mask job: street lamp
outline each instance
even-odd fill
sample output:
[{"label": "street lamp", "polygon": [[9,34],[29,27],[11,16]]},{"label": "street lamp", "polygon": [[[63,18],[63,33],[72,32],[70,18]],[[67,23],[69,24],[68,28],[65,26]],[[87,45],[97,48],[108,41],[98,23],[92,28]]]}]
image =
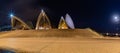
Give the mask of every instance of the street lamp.
[{"label": "street lamp", "polygon": [[117,25],[119,23],[120,19],[119,15],[115,15],[113,16],[113,20]]},{"label": "street lamp", "polygon": [[[116,26],[115,28],[117,32],[118,32],[119,28],[120,21],[120,17],[119,14],[115,14],[116,15],[113,15],[112,20],[114,23],[115,25],[116,23],[115,27]],[[116,33],[115,35],[118,36],[118,33]]]}]

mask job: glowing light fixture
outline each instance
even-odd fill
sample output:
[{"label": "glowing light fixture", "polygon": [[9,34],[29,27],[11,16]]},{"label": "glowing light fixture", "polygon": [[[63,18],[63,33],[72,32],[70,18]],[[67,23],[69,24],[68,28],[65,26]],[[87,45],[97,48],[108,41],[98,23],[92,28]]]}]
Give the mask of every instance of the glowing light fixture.
[{"label": "glowing light fixture", "polygon": [[114,21],[118,22],[119,20],[119,16],[114,16]]},{"label": "glowing light fixture", "polygon": [[117,15],[114,15],[112,20],[114,21],[112,22],[119,23],[120,19],[119,15],[115,14]]},{"label": "glowing light fixture", "polygon": [[10,17],[12,18],[14,16],[11,12]]}]

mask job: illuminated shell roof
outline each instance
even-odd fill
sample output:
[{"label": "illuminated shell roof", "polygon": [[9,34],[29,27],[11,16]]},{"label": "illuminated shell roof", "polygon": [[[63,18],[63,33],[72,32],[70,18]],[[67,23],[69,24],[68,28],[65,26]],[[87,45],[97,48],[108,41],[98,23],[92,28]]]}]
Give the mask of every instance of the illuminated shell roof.
[{"label": "illuminated shell roof", "polygon": [[61,17],[58,27],[58,29],[68,29],[68,27],[63,17]]},{"label": "illuminated shell roof", "polygon": [[75,27],[72,19],[70,15],[68,14],[66,14],[65,20],[67,24],[71,29],[75,29]]},{"label": "illuminated shell roof", "polygon": [[20,29],[25,30],[27,29],[27,30],[30,29],[31,29],[27,24],[17,17],[15,16],[13,16],[11,20],[11,24],[13,29],[17,29],[22,30]]},{"label": "illuminated shell roof", "polygon": [[36,25],[36,30],[43,29],[51,29],[51,25],[50,21],[44,11],[42,10],[38,18]]}]

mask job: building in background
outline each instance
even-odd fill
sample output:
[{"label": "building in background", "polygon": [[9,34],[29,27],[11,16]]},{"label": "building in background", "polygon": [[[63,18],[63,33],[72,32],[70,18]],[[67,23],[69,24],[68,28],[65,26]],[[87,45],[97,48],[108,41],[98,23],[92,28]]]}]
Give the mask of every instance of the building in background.
[{"label": "building in background", "polygon": [[65,19],[65,20],[67,24],[70,29],[75,29],[75,27],[72,19],[70,15],[68,14],[66,14]]},{"label": "building in background", "polygon": [[58,27],[58,29],[68,29],[68,27],[66,23],[66,22],[63,17],[61,17]]},{"label": "building in background", "polygon": [[32,28],[30,27],[24,22],[22,20],[15,16],[13,16],[11,20],[12,29],[17,30],[28,30]]},{"label": "building in background", "polygon": [[48,17],[42,9],[41,12],[38,18],[36,25],[36,30],[45,29],[51,29],[52,28],[51,25],[50,21]]}]

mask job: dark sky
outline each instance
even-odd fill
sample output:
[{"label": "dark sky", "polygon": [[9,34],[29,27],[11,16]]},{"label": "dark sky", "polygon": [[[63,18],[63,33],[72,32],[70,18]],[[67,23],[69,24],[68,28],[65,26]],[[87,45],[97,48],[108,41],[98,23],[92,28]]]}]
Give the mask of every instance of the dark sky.
[{"label": "dark sky", "polygon": [[10,23],[10,19],[9,14],[12,13],[16,16],[20,17],[22,20],[27,21],[32,21],[34,24],[35,25],[37,18],[41,10],[41,9],[45,9],[44,10],[47,14],[50,19],[53,26],[57,28],[58,23],[61,16],[65,16],[66,13],[69,13],[71,16],[74,22],[76,28],[85,28],[89,27],[99,32],[119,32],[120,30],[120,29],[116,30],[116,29],[120,27],[119,25],[120,25],[120,24],[117,24],[113,23],[111,20],[112,16],[115,14],[119,14],[120,10],[120,0],[0,0],[0,26],[7,25],[11,24]]}]

